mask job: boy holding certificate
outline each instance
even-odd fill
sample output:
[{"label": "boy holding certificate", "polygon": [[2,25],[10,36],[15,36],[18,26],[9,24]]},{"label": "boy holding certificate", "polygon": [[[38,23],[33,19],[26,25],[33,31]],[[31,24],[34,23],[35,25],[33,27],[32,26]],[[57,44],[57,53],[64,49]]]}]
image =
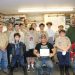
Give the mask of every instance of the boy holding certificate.
[{"label": "boy holding certificate", "polygon": [[[53,45],[47,42],[47,36],[44,34],[42,34],[41,37],[41,43],[37,44],[35,48],[34,53],[38,58],[37,58],[35,66],[37,71],[38,71],[39,74],[37,75],[41,75],[42,73],[42,65],[44,65],[45,64],[48,68],[48,70],[50,73],[53,67],[53,64],[51,58],[52,57],[55,55],[55,50],[53,49]],[[46,52],[47,49],[48,52]]]}]

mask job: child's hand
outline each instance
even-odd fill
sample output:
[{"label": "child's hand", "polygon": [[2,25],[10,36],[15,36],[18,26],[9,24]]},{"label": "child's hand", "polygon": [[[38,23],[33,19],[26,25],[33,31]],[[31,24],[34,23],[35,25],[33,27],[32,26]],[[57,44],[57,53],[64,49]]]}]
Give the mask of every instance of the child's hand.
[{"label": "child's hand", "polygon": [[37,57],[40,57],[40,54],[37,54]]},{"label": "child's hand", "polygon": [[74,60],[72,57],[71,59],[72,63]]}]

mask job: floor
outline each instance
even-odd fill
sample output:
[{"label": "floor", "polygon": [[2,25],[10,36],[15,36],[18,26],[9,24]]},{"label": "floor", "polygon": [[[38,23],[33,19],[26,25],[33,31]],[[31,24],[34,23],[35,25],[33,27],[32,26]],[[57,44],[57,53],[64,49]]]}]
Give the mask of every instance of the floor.
[{"label": "floor", "polygon": [[[59,75],[59,69],[57,65],[55,65],[55,67],[53,71],[53,74],[51,75]],[[14,72],[14,75],[24,75],[22,70],[18,70],[17,72]],[[28,72],[28,75],[36,75],[36,72],[30,71],[32,72]],[[2,72],[0,72],[0,75],[8,75]],[[70,75],[72,75],[72,72],[70,72]]]}]

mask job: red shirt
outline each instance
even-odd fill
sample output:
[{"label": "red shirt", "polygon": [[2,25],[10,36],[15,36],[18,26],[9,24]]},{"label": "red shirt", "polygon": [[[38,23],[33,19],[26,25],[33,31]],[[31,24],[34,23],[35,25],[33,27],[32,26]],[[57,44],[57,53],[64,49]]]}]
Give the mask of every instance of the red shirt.
[{"label": "red shirt", "polygon": [[72,49],[70,53],[70,57],[72,58],[75,57],[75,43],[72,43],[71,49]]}]

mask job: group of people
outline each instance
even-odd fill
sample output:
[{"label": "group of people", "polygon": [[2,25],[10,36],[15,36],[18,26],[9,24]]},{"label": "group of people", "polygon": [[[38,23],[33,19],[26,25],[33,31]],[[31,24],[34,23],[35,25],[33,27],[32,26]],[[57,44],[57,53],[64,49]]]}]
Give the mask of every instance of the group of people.
[{"label": "group of people", "polygon": [[[40,31],[37,31],[36,28],[37,27],[36,23],[32,23],[30,27],[29,28],[23,24],[22,23],[18,24],[17,23],[13,25],[12,23],[8,23],[7,27],[7,31],[3,32],[3,22],[0,22],[0,70],[1,70],[7,73],[8,71],[8,69],[10,69],[10,73],[11,73],[13,72],[14,68],[18,68],[17,67],[18,62],[19,64],[23,69],[25,75],[27,70],[28,72],[30,72],[30,68],[32,68],[33,72],[35,69],[38,73],[38,75],[41,75],[42,71],[42,65],[45,64],[48,68],[49,72],[51,72],[54,66],[53,63],[52,59],[56,61],[57,61],[57,59],[53,59],[57,57],[58,59],[58,63],[60,71],[60,75],[64,75],[65,72],[66,75],[70,75],[69,70],[71,58],[70,60],[70,53],[71,43],[70,39],[66,36],[66,30],[65,32],[63,24],[58,26],[58,30],[59,31],[55,32],[51,29],[52,23],[53,22],[48,22],[46,23],[47,27],[47,28],[46,32],[45,29],[44,31],[45,25],[44,23],[40,23],[39,25]],[[46,56],[41,57],[40,54],[40,49],[44,50],[45,49],[49,49],[49,56],[45,57]],[[73,73],[74,75],[75,75],[75,73]],[[13,74],[9,74],[11,75]],[[27,66],[27,69],[26,68]]]}]

